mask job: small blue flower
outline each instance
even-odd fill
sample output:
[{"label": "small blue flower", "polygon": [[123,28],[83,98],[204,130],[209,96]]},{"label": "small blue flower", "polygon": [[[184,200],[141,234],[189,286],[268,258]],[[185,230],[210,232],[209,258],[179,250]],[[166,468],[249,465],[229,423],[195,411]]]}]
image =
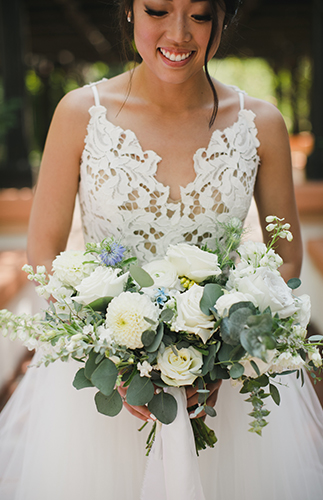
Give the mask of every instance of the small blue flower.
[{"label": "small blue flower", "polygon": [[161,288],[156,289],[155,294],[156,301],[158,305],[164,305],[164,303],[168,301],[169,296],[168,296],[164,287],[159,287]]},{"label": "small blue flower", "polygon": [[126,248],[122,246],[122,245],[115,242],[114,241],[111,245],[107,245],[105,249],[101,252],[100,256],[101,262],[107,266],[114,266],[120,262],[122,261]]}]

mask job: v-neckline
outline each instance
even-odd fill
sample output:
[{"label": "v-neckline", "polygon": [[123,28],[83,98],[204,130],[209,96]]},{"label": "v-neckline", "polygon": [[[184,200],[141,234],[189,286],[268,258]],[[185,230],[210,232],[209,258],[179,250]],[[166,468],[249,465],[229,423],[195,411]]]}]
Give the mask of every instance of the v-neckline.
[{"label": "v-neckline", "polygon": [[107,108],[101,104],[93,104],[89,110],[101,108],[103,112],[102,116],[103,116],[105,122],[113,129],[120,131],[120,135],[122,134],[126,135],[131,134],[139,149],[142,155],[152,153],[156,160],[156,168],[153,177],[157,185],[162,186],[162,188],[168,192],[168,203],[170,204],[177,205],[181,203],[183,198],[183,190],[184,192],[193,188],[197,180],[199,174],[196,170],[196,158],[198,154],[202,155],[203,153],[207,153],[213,141],[215,136],[219,136],[219,138],[226,136],[231,129],[237,126],[241,118],[243,112],[246,108],[239,109],[237,119],[230,125],[222,129],[215,129],[212,133],[207,146],[198,148],[195,152],[192,159],[193,161],[193,167],[195,175],[194,179],[185,186],[179,185],[181,197],[177,200],[173,200],[169,195],[170,191],[170,186],[164,184],[158,180],[156,176],[158,169],[158,164],[163,158],[152,149],[143,149],[139,140],[135,132],[130,129],[125,129],[119,125],[116,125],[107,118]]}]

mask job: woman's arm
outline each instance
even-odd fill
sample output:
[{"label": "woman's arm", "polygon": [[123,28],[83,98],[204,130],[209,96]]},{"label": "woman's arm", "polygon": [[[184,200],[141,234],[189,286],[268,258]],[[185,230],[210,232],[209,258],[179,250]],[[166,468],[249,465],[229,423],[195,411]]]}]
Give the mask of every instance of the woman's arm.
[{"label": "woman's arm", "polygon": [[291,224],[291,231],[293,235],[293,241],[289,242],[285,239],[280,238],[276,250],[281,256],[284,262],[280,270],[283,277],[286,281],[293,277],[298,277],[301,269],[302,255],[302,244],[293,184],[290,148],[288,133],[283,118],[277,109],[269,104],[258,101],[255,107],[256,117],[256,123],[258,130],[258,137],[260,141],[259,153],[261,161],[258,172],[254,193],[265,243],[270,240],[270,234],[265,229],[267,224],[265,220],[267,215],[275,215],[281,218],[285,218],[285,222]]},{"label": "woman's arm", "polygon": [[89,116],[88,109],[93,103],[93,98],[91,90],[87,88],[74,91],[66,95],[59,104],[54,114],[47,138],[44,151],[29,224],[27,253],[29,261],[33,266],[44,265],[51,271],[51,264],[56,255],[65,249],[71,225],[76,194],[78,189],[80,160],[83,148]]}]

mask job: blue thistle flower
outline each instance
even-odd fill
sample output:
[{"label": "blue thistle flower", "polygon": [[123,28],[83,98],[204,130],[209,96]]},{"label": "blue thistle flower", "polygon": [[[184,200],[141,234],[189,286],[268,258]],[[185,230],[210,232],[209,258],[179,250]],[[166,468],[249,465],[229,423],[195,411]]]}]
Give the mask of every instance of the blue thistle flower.
[{"label": "blue thistle flower", "polygon": [[111,245],[107,245],[103,250],[99,256],[103,264],[107,266],[114,266],[120,262],[122,261],[126,248],[122,246],[122,245],[115,242],[114,241]]}]

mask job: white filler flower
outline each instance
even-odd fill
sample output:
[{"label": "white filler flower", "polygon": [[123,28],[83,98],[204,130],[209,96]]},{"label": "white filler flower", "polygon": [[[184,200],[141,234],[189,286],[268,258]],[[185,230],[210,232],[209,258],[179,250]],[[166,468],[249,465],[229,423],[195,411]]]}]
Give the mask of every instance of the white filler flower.
[{"label": "white filler flower", "polygon": [[106,325],[111,330],[114,341],[120,345],[125,345],[127,348],[134,349],[143,347],[141,336],[143,332],[152,326],[143,318],[147,317],[153,321],[158,321],[158,309],[147,296],[138,293],[124,292],[112,300],[108,307],[106,317]]},{"label": "white filler flower", "polygon": [[60,255],[56,257],[52,264],[52,268],[55,273],[55,276],[64,284],[73,287],[77,286],[85,277],[89,276],[96,266],[96,264],[90,264],[88,263],[84,264],[84,262],[89,260],[89,256],[85,255],[84,252],[80,251],[69,250],[60,253]]},{"label": "white filler flower", "polygon": [[174,352],[171,347],[166,347],[163,353],[159,353],[157,360],[158,364],[157,366],[161,373],[161,378],[167,385],[174,386],[191,385],[199,374],[203,363],[203,359],[202,354],[193,347],[183,348],[177,351],[177,356]]}]

